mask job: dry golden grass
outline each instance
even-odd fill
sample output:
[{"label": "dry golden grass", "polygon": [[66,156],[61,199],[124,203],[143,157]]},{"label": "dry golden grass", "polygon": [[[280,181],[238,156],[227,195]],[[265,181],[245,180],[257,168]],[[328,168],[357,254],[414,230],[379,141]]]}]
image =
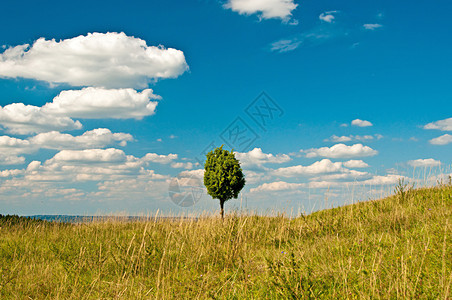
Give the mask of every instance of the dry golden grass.
[{"label": "dry golden grass", "polygon": [[377,299],[401,298],[450,299],[452,275],[452,237],[451,232],[452,186],[442,185],[437,187],[399,192],[395,196],[322,211],[292,219],[282,215],[273,217],[245,215],[228,215],[224,221],[215,216],[201,216],[197,219],[176,219],[129,222],[110,220],[80,224],[61,224],[0,217],[0,299],[6,299],[204,299],[209,298],[230,299],[249,298],[260,299],[313,298],[336,299],[342,298]]}]

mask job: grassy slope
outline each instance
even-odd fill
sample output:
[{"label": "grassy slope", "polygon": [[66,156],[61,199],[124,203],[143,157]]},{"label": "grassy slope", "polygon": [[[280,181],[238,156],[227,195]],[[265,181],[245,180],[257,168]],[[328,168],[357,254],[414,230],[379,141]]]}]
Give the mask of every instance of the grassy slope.
[{"label": "grassy slope", "polygon": [[0,298],[53,298],[75,299],[90,298],[203,298],[410,298],[446,299],[451,297],[452,263],[452,237],[451,232],[452,186],[442,186],[434,188],[410,191],[388,198],[319,212],[292,220],[283,217],[229,216],[225,221],[212,217],[196,221],[98,222],[80,225],[70,225],[28,221],[10,222],[0,220]]}]

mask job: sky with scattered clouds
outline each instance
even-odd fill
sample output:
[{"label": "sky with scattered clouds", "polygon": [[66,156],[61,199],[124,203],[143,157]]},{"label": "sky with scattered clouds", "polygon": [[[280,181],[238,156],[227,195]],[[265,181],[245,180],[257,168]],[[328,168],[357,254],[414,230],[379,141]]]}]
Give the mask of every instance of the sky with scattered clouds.
[{"label": "sky with scattered clouds", "polygon": [[246,209],[262,213],[275,212],[298,213],[380,197],[391,192],[401,178],[418,186],[435,183],[451,174],[452,126],[451,100],[452,64],[449,13],[452,3],[444,0],[435,3],[384,1],[327,1],[265,0],[182,1],[178,0],[135,2],[113,1],[45,2],[5,0],[0,11],[0,207],[0,213],[25,215],[48,214],[88,215],[99,214],[186,214],[218,211],[218,201],[210,199],[202,185],[203,167],[206,152],[217,146],[234,149],[245,173],[247,184],[239,198],[227,202],[226,209]]}]

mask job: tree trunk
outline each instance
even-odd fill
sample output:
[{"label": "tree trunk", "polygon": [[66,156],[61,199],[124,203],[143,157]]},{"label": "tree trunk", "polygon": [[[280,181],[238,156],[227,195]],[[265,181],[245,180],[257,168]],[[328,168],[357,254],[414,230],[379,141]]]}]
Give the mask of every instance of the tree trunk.
[{"label": "tree trunk", "polygon": [[222,200],[220,200],[220,210],[221,208],[220,212],[222,220],[224,220],[224,201]]}]

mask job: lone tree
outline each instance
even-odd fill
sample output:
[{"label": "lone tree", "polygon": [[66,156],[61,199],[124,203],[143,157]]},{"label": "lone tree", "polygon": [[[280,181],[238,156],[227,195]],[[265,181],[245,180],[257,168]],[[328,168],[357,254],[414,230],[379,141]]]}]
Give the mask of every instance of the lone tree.
[{"label": "lone tree", "polygon": [[245,185],[245,179],[239,162],[235,157],[233,150],[230,152],[221,146],[216,148],[208,153],[205,165],[204,184],[206,186],[208,194],[214,199],[220,199],[221,216],[223,220],[224,217],[224,203],[231,198],[237,198],[239,193]]}]

